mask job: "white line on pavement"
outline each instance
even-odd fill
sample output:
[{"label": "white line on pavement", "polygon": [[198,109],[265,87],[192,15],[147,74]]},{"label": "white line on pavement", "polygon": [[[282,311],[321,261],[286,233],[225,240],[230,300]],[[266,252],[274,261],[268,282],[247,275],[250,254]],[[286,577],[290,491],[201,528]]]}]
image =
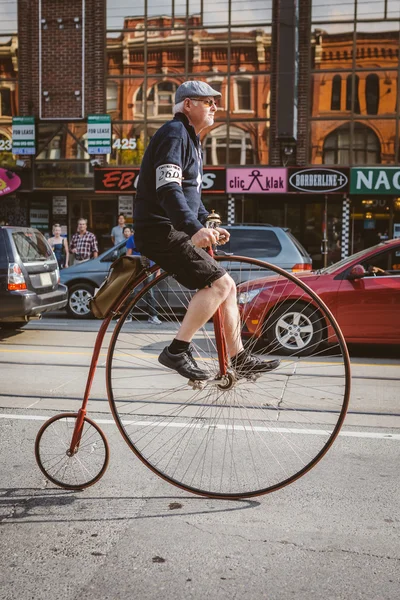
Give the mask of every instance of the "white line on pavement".
[{"label": "white line on pavement", "polygon": [[[273,427],[249,426],[234,425],[236,426],[218,425],[213,425],[212,428],[221,430],[232,429],[236,431],[251,431],[277,433],[287,433],[309,435],[330,435],[329,431],[318,429],[305,429],[281,427],[277,428]],[[400,441],[400,434],[370,432],[342,431],[338,434],[342,437],[351,437],[369,439],[383,439],[387,440]],[[197,425],[177,422],[173,423],[141,421],[128,421],[123,421],[123,425],[139,425],[137,426],[147,425],[177,428],[187,427],[204,429],[207,425],[202,423]],[[0,414],[0,419],[28,420],[37,421],[45,421],[50,417],[35,415],[24,415]],[[96,419],[96,423],[105,425],[116,424],[112,419]]]}]

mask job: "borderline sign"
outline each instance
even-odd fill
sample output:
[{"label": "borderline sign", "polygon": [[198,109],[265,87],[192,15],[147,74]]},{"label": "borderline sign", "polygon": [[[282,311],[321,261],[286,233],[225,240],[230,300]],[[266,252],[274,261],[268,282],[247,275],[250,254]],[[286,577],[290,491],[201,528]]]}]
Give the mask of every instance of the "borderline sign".
[{"label": "borderline sign", "polygon": [[388,167],[355,167],[351,168],[350,183],[350,194],[389,195],[394,195],[398,196],[400,192],[400,167]]},{"label": "borderline sign", "polygon": [[16,155],[35,155],[36,151],[35,121],[35,117],[12,117],[12,153]]},{"label": "borderline sign", "polygon": [[88,122],[87,132],[88,136],[88,154],[107,154],[111,153],[111,138],[112,134],[111,129],[111,116],[106,114],[100,115],[88,115]]},{"label": "borderline sign", "polygon": [[350,179],[348,168],[339,168],[314,167],[310,168],[289,168],[289,180],[288,191],[300,193],[343,193],[348,192]]}]

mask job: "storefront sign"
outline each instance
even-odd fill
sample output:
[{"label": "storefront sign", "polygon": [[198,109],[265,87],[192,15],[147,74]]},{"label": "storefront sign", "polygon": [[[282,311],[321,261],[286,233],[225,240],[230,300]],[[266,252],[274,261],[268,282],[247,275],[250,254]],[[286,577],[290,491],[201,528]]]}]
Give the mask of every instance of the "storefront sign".
[{"label": "storefront sign", "polygon": [[[99,168],[94,170],[95,189],[96,193],[136,193],[140,168],[114,167]],[[202,190],[205,193],[225,193],[225,168],[212,168],[204,167]]]},{"label": "storefront sign", "polygon": [[400,189],[400,167],[356,167],[351,169],[350,184],[350,194],[376,194],[399,195]]},{"label": "storefront sign", "polygon": [[52,209],[53,215],[67,215],[67,196],[53,196],[52,201]]},{"label": "storefront sign", "polygon": [[111,153],[111,115],[88,115],[88,154],[107,154]]},{"label": "storefront sign", "polygon": [[36,146],[35,139],[35,121],[34,117],[12,117],[12,153],[19,155],[34,155],[36,151],[35,146]]},{"label": "storefront sign", "polygon": [[6,169],[0,168],[0,196],[4,196],[11,193],[15,191],[19,188],[21,184],[21,180],[19,176],[15,173],[11,171]]},{"label": "storefront sign", "polygon": [[208,194],[225,193],[226,177],[226,171],[224,167],[213,167],[215,168],[208,167],[204,167],[202,182],[202,193]]},{"label": "storefront sign", "polygon": [[118,214],[123,214],[127,220],[132,220],[133,216],[133,196],[127,195],[119,195],[118,198]]},{"label": "storefront sign", "polygon": [[315,168],[299,169],[289,168],[289,192],[296,192],[319,193],[325,193],[344,192],[348,191],[349,183],[349,169]]},{"label": "storefront sign", "polygon": [[255,194],[285,193],[287,190],[287,170],[284,168],[228,168],[226,171],[226,193]]},{"label": "storefront sign", "polygon": [[95,191],[97,193],[135,193],[136,190],[139,172],[139,168],[106,167],[104,168],[94,169]]}]

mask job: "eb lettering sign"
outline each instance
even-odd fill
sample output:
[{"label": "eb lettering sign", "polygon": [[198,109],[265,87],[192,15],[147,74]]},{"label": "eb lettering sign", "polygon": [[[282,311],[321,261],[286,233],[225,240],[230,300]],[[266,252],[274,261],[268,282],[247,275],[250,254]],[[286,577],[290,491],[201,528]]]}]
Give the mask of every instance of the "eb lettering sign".
[{"label": "eb lettering sign", "polygon": [[95,188],[95,192],[104,194],[109,193],[135,193],[137,185],[139,172],[139,168],[135,169],[131,168],[117,168],[107,167],[94,170]]}]

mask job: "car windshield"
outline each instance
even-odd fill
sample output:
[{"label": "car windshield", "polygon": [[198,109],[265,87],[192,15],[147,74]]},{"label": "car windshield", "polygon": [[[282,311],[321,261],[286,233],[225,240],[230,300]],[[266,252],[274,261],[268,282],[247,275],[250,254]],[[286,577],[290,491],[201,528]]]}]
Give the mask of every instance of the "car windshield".
[{"label": "car windshield", "polygon": [[350,256],[327,267],[318,271],[319,273],[324,274],[328,274],[332,273],[359,258],[361,263],[364,256],[372,250],[383,248],[385,244],[378,244],[378,245],[370,247],[351,255]]},{"label": "car windshield", "polygon": [[44,261],[52,256],[52,252],[50,247],[43,236],[33,231],[17,231],[12,233],[13,240],[21,260],[25,263],[39,261]]}]

